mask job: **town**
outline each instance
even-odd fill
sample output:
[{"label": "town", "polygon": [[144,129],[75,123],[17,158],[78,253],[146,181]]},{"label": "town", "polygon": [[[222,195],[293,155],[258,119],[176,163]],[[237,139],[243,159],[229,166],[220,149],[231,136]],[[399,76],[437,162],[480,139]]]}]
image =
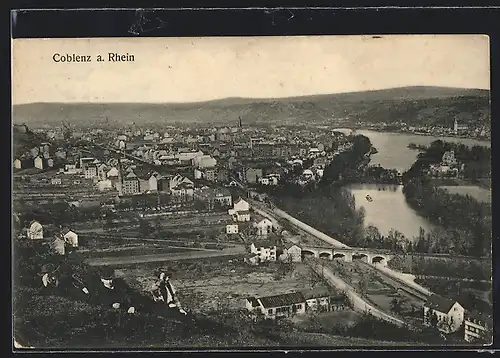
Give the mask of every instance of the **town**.
[{"label": "town", "polygon": [[[287,328],[273,326],[275,321],[289,322],[305,337],[313,333],[330,333],[363,344],[369,339],[400,344],[417,341],[426,344],[489,343],[493,326],[487,298],[479,298],[492,277],[447,277],[445,272],[404,272],[404,261],[440,263],[463,258],[464,262],[481,260],[488,255],[488,247],[454,246],[451,252],[444,242],[439,249],[427,249],[425,236],[416,245],[401,237],[372,239],[336,234],[307,220],[307,212],[295,210],[286,195],[296,194],[298,198],[306,198],[330,185],[356,180],[366,183],[404,184],[409,200],[419,195],[415,179],[424,176],[432,180],[468,180],[468,164],[462,161],[463,153],[437,142],[421,150],[439,147],[439,159],[420,171],[417,163],[407,172],[370,164],[370,156],[378,151],[355,130],[339,131],[334,126],[302,127],[279,125],[248,125],[239,116],[232,125],[217,127],[181,125],[110,125],[107,121],[100,126],[85,127],[63,122],[60,127],[31,128],[23,124],[14,124],[13,192],[15,245],[20,245],[18,261],[32,260],[22,256],[29,246],[36,252],[50,252],[50,256],[40,256],[40,265],[19,268],[24,274],[43,277],[37,284],[57,287],[63,280],[58,277],[60,262],[76,262],[87,271],[109,269],[135,291],[149,297],[158,278],[152,273],[158,267],[167,267],[183,309],[194,317],[227,314],[251,320],[246,325],[267,325],[292,342],[300,339]],[[458,296],[426,283],[432,275],[460,286]],[[459,135],[468,129],[455,120],[452,128],[428,132],[434,135]],[[140,317],[149,303],[135,305],[128,313]],[[330,213],[319,198],[310,213]],[[480,128],[472,132],[487,138],[490,132]],[[350,199],[339,190],[337,204]],[[374,332],[366,329],[372,324],[384,328]],[[78,278],[83,288],[88,291],[85,279]],[[416,134],[421,128],[403,127]],[[480,174],[479,178],[489,177],[491,171]],[[367,204],[375,199],[366,195]],[[42,270],[49,262],[51,269]]]}]

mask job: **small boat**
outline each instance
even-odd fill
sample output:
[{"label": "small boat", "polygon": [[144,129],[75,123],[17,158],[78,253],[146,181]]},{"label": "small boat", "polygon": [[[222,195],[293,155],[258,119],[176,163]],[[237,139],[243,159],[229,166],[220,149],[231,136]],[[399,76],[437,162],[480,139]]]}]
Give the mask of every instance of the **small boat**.
[{"label": "small boat", "polygon": [[366,195],[366,199],[368,202],[372,202],[373,200],[371,196],[370,195]]}]

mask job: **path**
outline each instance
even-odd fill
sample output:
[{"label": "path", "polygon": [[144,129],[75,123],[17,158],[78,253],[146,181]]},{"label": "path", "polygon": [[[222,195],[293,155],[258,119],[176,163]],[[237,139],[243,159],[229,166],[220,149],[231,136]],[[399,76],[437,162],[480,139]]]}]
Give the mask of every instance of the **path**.
[{"label": "path", "polygon": [[195,259],[199,259],[216,257],[237,256],[244,254],[240,249],[226,249],[219,251],[220,250],[215,251],[193,252],[188,253],[172,254],[173,253],[136,256],[118,257],[107,257],[91,258],[86,260],[87,263],[92,266],[123,265],[144,263],[159,262]]},{"label": "path", "polygon": [[316,263],[311,263],[310,266],[316,273],[324,277],[331,285],[340,290],[344,291],[351,301],[354,307],[354,309],[363,312],[367,312],[376,317],[400,326],[405,325],[405,322],[380,310],[364,300],[362,297],[355,292],[354,288],[341,279],[334,275],[334,273],[328,268]]}]

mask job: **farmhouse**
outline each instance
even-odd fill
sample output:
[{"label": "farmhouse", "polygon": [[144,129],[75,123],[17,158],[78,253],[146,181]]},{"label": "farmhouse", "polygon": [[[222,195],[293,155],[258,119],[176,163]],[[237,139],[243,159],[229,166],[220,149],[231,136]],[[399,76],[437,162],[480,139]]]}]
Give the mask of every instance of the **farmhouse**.
[{"label": "farmhouse", "polygon": [[230,225],[226,225],[226,234],[238,234],[239,230],[238,224],[228,224]]},{"label": "farmhouse", "polygon": [[306,309],[314,311],[328,311],[331,309],[330,300],[332,295],[327,288],[323,287],[318,287],[310,290],[306,290],[302,291],[302,293],[306,301]]},{"label": "farmhouse", "polygon": [[424,305],[423,316],[424,324],[429,325],[435,325],[442,333],[451,333],[457,331],[461,326],[464,320],[464,308],[456,301],[434,294],[429,297]]},{"label": "farmhouse", "polygon": [[257,235],[262,236],[268,235],[268,234],[272,232],[273,228],[273,224],[272,223],[269,219],[265,218],[260,221],[256,223],[254,223],[254,226],[257,230]]},{"label": "farmhouse", "polygon": [[78,235],[74,232],[70,230],[66,229],[62,232],[64,240],[68,245],[69,245],[76,248],[77,246],[78,248]]},{"label": "farmhouse", "polygon": [[277,248],[276,243],[271,240],[260,240],[250,245],[250,253],[259,255],[259,262],[270,261],[276,261],[276,256]]},{"label": "farmhouse", "polygon": [[289,243],[285,245],[283,254],[280,256],[280,260],[285,261],[297,262],[301,262],[302,260],[302,251],[300,247],[294,244]]},{"label": "farmhouse", "polygon": [[285,317],[289,317],[295,314],[301,314],[305,313],[305,306],[306,304],[304,296],[299,292],[294,292],[283,294],[258,298],[254,297],[246,298],[246,307],[251,312],[260,311],[266,318],[273,319]]},{"label": "farmhouse", "polygon": [[248,211],[250,208],[250,204],[241,198],[239,198],[234,202],[233,206],[233,210],[238,211]]}]

